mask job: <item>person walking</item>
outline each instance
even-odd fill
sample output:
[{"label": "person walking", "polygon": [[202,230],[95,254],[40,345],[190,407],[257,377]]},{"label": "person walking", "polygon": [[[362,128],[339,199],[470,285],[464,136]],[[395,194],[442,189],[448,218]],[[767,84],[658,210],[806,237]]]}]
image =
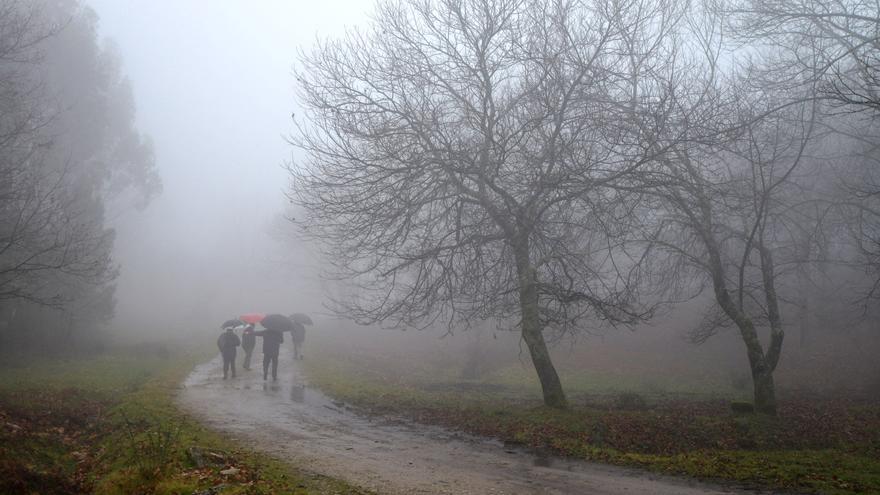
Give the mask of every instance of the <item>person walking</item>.
[{"label": "person walking", "polygon": [[242,338],[242,347],[245,353],[243,368],[250,371],[251,360],[253,351],[256,345],[256,338],[254,324],[248,324],[243,331]]},{"label": "person walking", "polygon": [[270,363],[272,366],[272,373],[273,381],[277,381],[277,372],[279,351],[280,347],[283,342],[283,336],[282,332],[275,329],[267,329],[260,331],[255,331],[255,335],[263,338],[263,344],[262,348],[263,354],[263,368],[264,380],[267,380]]},{"label": "person walking", "polygon": [[233,327],[225,327],[225,331],[218,337],[217,344],[223,360],[223,379],[226,379],[231,368],[232,379],[236,377],[235,361],[236,355],[236,347],[240,346],[241,342],[239,338],[233,331]]},{"label": "person walking", "polygon": [[303,359],[302,351],[305,335],[305,327],[302,323],[294,321],[293,329],[291,332],[291,336],[294,347],[294,358],[299,360]]}]

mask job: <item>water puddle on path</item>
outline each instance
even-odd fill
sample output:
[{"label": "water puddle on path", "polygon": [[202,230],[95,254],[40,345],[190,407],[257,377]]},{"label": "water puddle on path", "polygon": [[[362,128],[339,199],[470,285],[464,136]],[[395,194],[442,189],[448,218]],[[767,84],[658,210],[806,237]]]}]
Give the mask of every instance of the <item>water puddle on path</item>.
[{"label": "water puddle on path", "polygon": [[186,380],[178,399],[181,406],[211,427],[231,433],[245,445],[290,461],[303,468],[348,481],[384,494],[587,494],[604,495],[633,494],[682,495],[746,493],[741,491],[674,478],[658,476],[641,471],[535,454],[504,446],[501,442],[479,438],[437,427],[414,424],[389,418],[373,418],[359,415],[308,385],[292,358],[282,351],[278,381],[263,381],[261,369],[239,370],[236,379],[223,380],[219,357],[198,366]]}]

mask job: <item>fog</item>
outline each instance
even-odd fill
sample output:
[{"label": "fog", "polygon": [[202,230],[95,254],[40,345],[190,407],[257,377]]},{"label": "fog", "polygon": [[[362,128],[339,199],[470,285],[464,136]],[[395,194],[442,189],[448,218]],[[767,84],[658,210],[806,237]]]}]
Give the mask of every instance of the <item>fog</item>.
[{"label": "fog", "polygon": [[[307,313],[317,320],[313,340],[357,352],[438,352],[456,362],[478,347],[488,356],[539,369],[546,400],[565,404],[551,364],[650,377],[654,370],[681,377],[749,375],[772,390],[772,370],[783,387],[859,385],[873,385],[879,378],[870,354],[877,346],[878,231],[876,141],[875,100],[841,94],[821,112],[804,104],[834,98],[805,92],[855,86],[804,84],[792,90],[778,67],[739,68],[736,57],[762,59],[764,46],[785,43],[753,26],[734,41],[706,39],[696,25],[722,22],[709,15],[669,25],[681,35],[667,36],[654,23],[689,15],[675,3],[623,12],[589,11],[581,24],[539,10],[539,3],[501,4],[450,13],[458,4],[329,0],[320,3],[212,1],[168,2],[89,0],[97,21],[97,48],[89,46],[90,15],[69,2],[50,14],[79,16],[70,31],[97,68],[73,70],[63,46],[50,49],[48,79],[74,111],[58,113],[71,121],[84,120],[79,93],[96,92],[94,111],[101,114],[106,93],[117,97],[92,128],[58,130],[68,141],[51,158],[61,177],[65,152],[81,162],[90,187],[69,184],[94,233],[77,264],[7,291],[0,278],[0,323],[44,328],[34,337],[4,331],[0,337],[41,346],[54,338],[44,327],[65,323],[69,342],[91,339],[116,344],[192,340],[212,346],[221,322],[245,313]],[[460,41],[475,33],[468,22],[494,24],[516,18],[490,50],[457,58],[444,49],[448,42],[466,52],[483,45]],[[569,73],[593,55],[613,83],[594,84]],[[633,46],[612,46],[630,35],[592,38],[629,14]],[[345,316],[332,312],[330,298],[355,295]],[[36,92],[41,71],[13,82]],[[760,69],[785,82],[775,83],[745,77]],[[487,99],[501,93],[497,108],[474,96],[489,87]],[[488,81],[480,79],[486,58],[496,63]],[[62,286],[88,281],[66,300]],[[138,131],[114,140],[112,126]],[[653,156],[654,149],[676,149],[674,158]],[[876,95],[876,79],[868,79],[865,94]],[[151,173],[161,179],[162,191],[152,190]],[[34,235],[31,244],[41,247],[49,237]],[[447,40],[443,25],[464,38]],[[499,130],[479,124],[497,117]],[[121,160],[104,148],[127,151]],[[701,42],[714,59],[694,49]],[[420,122],[413,132],[400,122]],[[76,83],[65,88],[65,70]],[[46,187],[41,176],[28,185]],[[676,53],[689,53],[683,66]]]},{"label": "fog", "polygon": [[281,217],[289,212],[285,195],[289,177],[283,167],[294,152],[285,139],[292,129],[292,115],[298,111],[294,100],[292,68],[299,48],[364,20],[371,1],[329,1],[307,5],[282,1],[248,3],[229,1],[158,2],[105,0],[90,3],[100,18],[100,33],[117,46],[136,98],[138,127],[153,139],[164,190],[143,212],[124,208],[112,221],[117,233],[114,257],[121,267],[116,294],[118,301],[113,326],[117,333],[159,336],[197,329],[213,334],[221,321],[246,312],[320,311],[324,295],[314,261],[305,245],[278,241],[291,230]]},{"label": "fog", "polygon": [[269,492],[715,494],[744,491],[880,493],[880,4],[854,0],[670,0],[328,0],[313,2],[282,0],[0,0],[0,446],[0,492],[147,493]]},{"label": "fog", "polygon": [[[122,341],[159,340],[183,336],[212,337],[219,322],[245,312],[308,312],[325,325],[323,338],[338,329],[341,340],[368,350],[378,341],[376,352],[398,348],[449,349],[455,355],[473,346],[475,332],[440,324],[421,332],[360,328],[325,311],[329,293],[345,292],[345,282],[335,286],[320,277],[323,267],[315,246],[301,239],[285,217],[296,214],[287,198],[291,176],[283,166],[292,161],[303,163],[304,153],[287,142],[294,130],[293,119],[303,122],[306,112],[296,103],[294,69],[300,53],[309,53],[319,40],[338,38],[353,28],[362,29],[371,22],[374,5],[369,1],[331,1],[308,4],[279,1],[253,3],[197,1],[179,3],[94,0],[89,3],[99,17],[99,34],[115,46],[132,86],[137,112],[136,126],[153,140],[163,191],[142,211],[120,200],[110,207],[110,222],[117,234],[113,255],[121,270],[116,283],[116,305],[111,337]],[[702,298],[695,303],[676,306],[652,322],[631,326],[598,325],[594,331],[551,340],[552,352],[564,363],[566,355],[593,361],[614,370],[613,360],[650,362],[656,368],[699,376],[708,370],[720,377],[748,372],[736,334],[731,329],[699,348],[687,342],[688,333],[697,323],[711,300]],[[531,367],[527,352],[517,331],[501,331],[503,346],[495,331],[496,352]],[[795,368],[816,357],[802,356],[791,339],[782,368]],[[648,364],[639,371],[650,375]],[[501,327],[514,328],[509,321]]]}]

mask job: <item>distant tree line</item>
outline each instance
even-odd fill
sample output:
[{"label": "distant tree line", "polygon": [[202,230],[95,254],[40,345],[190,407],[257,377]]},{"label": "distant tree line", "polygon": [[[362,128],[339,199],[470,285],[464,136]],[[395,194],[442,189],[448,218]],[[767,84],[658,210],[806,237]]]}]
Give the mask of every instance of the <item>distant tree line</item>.
[{"label": "distant tree line", "polygon": [[111,256],[114,234],[106,222],[106,213],[120,203],[144,205],[161,189],[150,142],[134,128],[134,105],[130,85],[121,72],[119,59],[112,46],[99,42],[96,13],[74,0],[48,1],[0,0],[0,340],[5,346],[36,347],[53,350],[70,348],[114,314],[113,282],[119,271]]},{"label": "distant tree line", "polygon": [[[861,301],[863,310],[873,310],[880,288],[880,185],[878,162],[880,15],[877,3],[845,0],[734,0],[730,1],[630,0],[406,0],[380,3],[371,27],[320,43],[302,57],[296,80],[307,117],[290,140],[306,157],[290,166],[293,198],[306,212],[298,221],[303,233],[322,242],[336,275],[355,281],[360,291],[339,308],[361,321],[417,326],[442,321],[451,326],[496,317],[520,328],[550,407],[567,407],[566,397],[546,347],[547,334],[575,333],[599,320],[617,324],[636,324],[675,302],[710,293],[712,303],[691,339],[701,342],[727,326],[739,332],[751,370],[757,410],[776,413],[774,375],[791,322],[799,322],[805,340],[810,312],[824,300]],[[857,306],[841,304],[845,311],[858,312]]]}]

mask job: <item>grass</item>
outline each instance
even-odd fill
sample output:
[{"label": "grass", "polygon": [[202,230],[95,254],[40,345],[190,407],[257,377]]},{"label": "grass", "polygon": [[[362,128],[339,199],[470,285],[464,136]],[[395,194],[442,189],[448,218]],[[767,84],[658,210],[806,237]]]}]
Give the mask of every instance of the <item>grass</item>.
[{"label": "grass", "polygon": [[[224,484],[223,494],[320,493],[367,493],[340,481],[302,471],[276,460],[243,448],[232,439],[202,427],[175,406],[174,397],[181,381],[204,354],[178,354],[165,357],[135,353],[117,352],[109,355],[58,361],[39,361],[0,368],[0,493],[188,494]],[[191,452],[201,453],[213,462],[198,467]]]},{"label": "grass", "polygon": [[401,415],[417,421],[438,424],[496,438],[539,451],[699,478],[757,487],[832,494],[880,493],[880,404],[876,400],[841,397],[830,399],[788,397],[781,400],[779,417],[732,413],[729,402],[743,399],[743,392],[702,384],[689,389],[686,382],[655,377],[649,384],[630,376],[615,382],[612,373],[586,376],[587,372],[568,370],[564,380],[573,406],[564,412],[543,407],[535,382],[518,366],[500,366],[476,380],[461,380],[456,365],[443,364],[430,356],[400,355],[376,357],[334,353],[334,349],[313,344],[309,356],[304,362],[311,381],[332,396],[356,406],[371,414]]}]

